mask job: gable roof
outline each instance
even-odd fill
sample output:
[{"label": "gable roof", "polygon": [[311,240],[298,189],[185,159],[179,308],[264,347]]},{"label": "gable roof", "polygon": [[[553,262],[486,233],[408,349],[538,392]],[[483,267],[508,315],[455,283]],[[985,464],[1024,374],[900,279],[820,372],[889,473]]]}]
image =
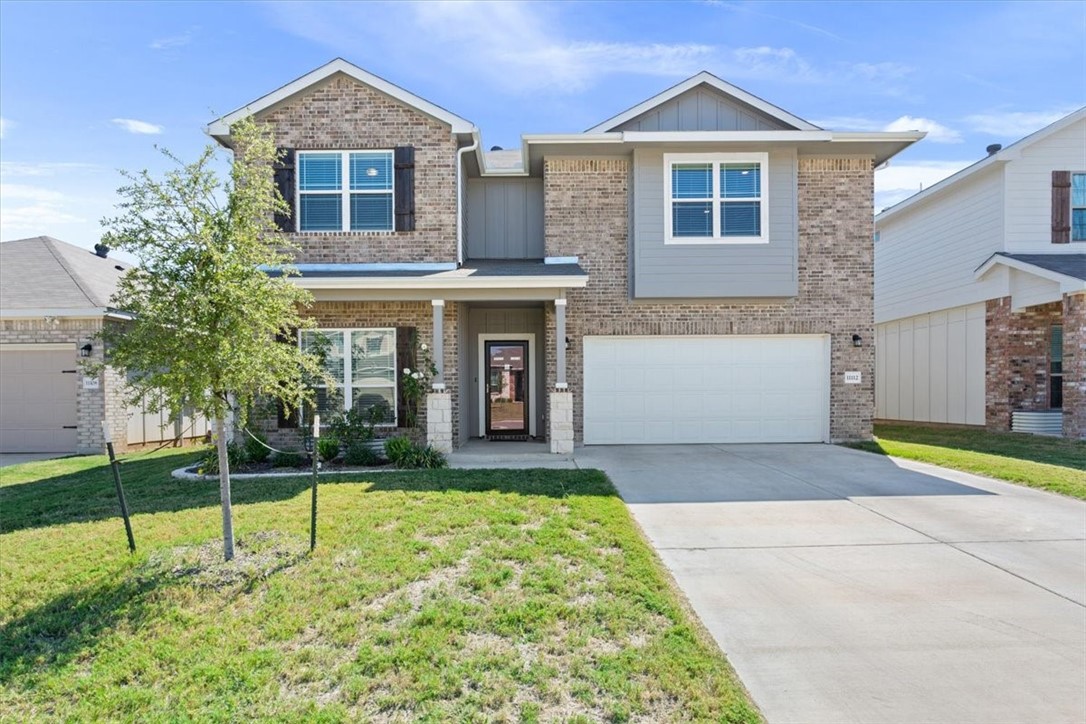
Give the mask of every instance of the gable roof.
[{"label": "gable roof", "polygon": [[706,71],[701,72],[597,125],[588,129],[584,133],[599,133],[611,131],[622,124],[643,114],[700,85],[707,85],[797,130],[823,130],[818,127],[742,89],[729,83]]},{"label": "gable roof", "polygon": [[984,158],[931,186],[878,213],[875,218],[876,223],[886,220],[933,196],[940,195],[955,185],[996,164],[1005,164],[1017,158],[1022,150],[1086,118],[1086,105],[1076,111]]},{"label": "gable roof", "polygon": [[371,87],[419,111],[451,126],[452,133],[471,133],[477,129],[471,122],[341,58],[336,58],[330,62],[214,121],[207,126],[206,132],[225,146],[232,124],[246,117],[263,111],[304,91],[334,75],[340,73]]},{"label": "gable roof", "polygon": [[46,236],[0,243],[0,313],[29,309],[78,310],[86,312],[107,309],[121,277],[131,266],[117,260],[99,257],[94,252]]},{"label": "gable roof", "polygon": [[1086,254],[1011,254],[997,251],[975,270],[975,277],[980,279],[997,266],[1003,266],[1024,271],[1061,284],[1061,290],[1067,292],[1086,290]]}]

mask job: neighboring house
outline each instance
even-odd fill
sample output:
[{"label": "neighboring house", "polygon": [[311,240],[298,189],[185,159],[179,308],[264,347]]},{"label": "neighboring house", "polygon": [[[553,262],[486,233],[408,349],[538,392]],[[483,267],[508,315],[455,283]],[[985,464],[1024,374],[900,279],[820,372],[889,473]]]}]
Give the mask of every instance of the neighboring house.
[{"label": "neighboring house", "polygon": [[[922,133],[840,133],[825,131],[710,74],[701,73],[583,133],[525,135],[520,150],[483,150],[474,124],[343,60],[336,60],[210,124],[208,133],[228,147],[230,124],[250,115],[271,128],[285,155],[276,179],[293,212],[278,223],[299,244],[297,281],[316,296],[310,312],[333,339],[332,370],[339,381],[337,403],[322,402],[326,412],[383,401],[402,418],[401,371],[413,364],[412,337],[431,346],[439,372],[420,419],[430,442],[446,450],[475,437],[548,439],[553,451],[569,451],[574,444],[825,441],[870,438],[874,411],[873,232],[873,168],[920,138]],[[280,416],[270,434],[282,437],[293,422]]]},{"label": "neighboring house", "polygon": [[984,425],[993,430],[1020,430],[1086,438],[1086,111],[1086,107],[1003,149],[992,145],[986,158],[876,216],[877,407],[879,419]]},{"label": "neighboring house", "polygon": [[[110,307],[110,299],[129,265],[108,258],[108,250],[101,248],[101,255],[46,236],[0,243],[0,452],[102,453],[105,445],[103,422],[107,422],[117,450],[178,437],[177,424],[161,411],[127,406],[124,396],[124,379],[109,367],[97,375],[87,375],[81,363],[104,360],[103,344],[98,335],[106,324],[122,324],[131,317]],[[186,418],[182,428],[187,438],[206,434],[206,424]]]}]

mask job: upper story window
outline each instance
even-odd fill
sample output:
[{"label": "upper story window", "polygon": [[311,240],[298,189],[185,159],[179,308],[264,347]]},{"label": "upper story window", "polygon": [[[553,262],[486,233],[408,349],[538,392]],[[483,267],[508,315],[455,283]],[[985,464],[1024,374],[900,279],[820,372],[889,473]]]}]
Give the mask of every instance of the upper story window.
[{"label": "upper story window", "polygon": [[392,231],[394,227],[393,151],[302,151],[297,153],[298,179],[298,230],[302,232],[345,231]]},{"label": "upper story window", "polygon": [[1072,184],[1071,189],[1071,207],[1072,211],[1071,236],[1072,241],[1086,241],[1086,173],[1076,173],[1071,176]]},{"label": "upper story window", "polygon": [[664,185],[666,229],[665,243],[679,244],[692,243],[763,243],[768,241],[767,224],[767,177],[768,153],[719,153],[715,154],[664,154]]}]

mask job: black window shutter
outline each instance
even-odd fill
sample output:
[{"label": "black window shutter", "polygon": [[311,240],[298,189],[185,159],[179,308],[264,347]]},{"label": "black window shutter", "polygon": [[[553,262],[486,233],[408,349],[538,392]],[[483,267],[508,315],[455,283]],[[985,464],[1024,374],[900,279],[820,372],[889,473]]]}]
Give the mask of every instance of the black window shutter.
[{"label": "black window shutter", "polygon": [[[285,405],[280,401],[276,399],[277,421],[277,428],[282,429],[295,428],[299,427],[299,413],[298,409],[292,409],[288,412]],[[297,344],[298,335],[296,329],[281,332],[276,335],[276,342],[283,344]]]},{"label": "black window shutter", "polygon": [[1052,233],[1051,242],[1059,244],[1071,243],[1071,171],[1052,171],[1052,209],[1051,213],[1052,223],[1051,229]]},{"label": "black window shutter", "polygon": [[284,214],[278,212],[275,216],[275,223],[280,231],[293,232],[296,228],[295,220],[296,216],[295,150],[291,148],[278,148],[279,159],[274,166],[274,182],[279,192],[289,207],[289,212]]},{"label": "black window shutter", "polygon": [[395,147],[394,157],[395,231],[415,231],[414,177],[415,173],[414,150],[412,146]]},{"label": "black window shutter", "polygon": [[417,335],[417,327],[396,327],[397,364],[397,378],[398,382],[396,391],[397,401],[397,427],[407,427],[406,402],[403,393],[403,368],[409,368],[414,370],[415,361],[414,354],[415,342]]}]

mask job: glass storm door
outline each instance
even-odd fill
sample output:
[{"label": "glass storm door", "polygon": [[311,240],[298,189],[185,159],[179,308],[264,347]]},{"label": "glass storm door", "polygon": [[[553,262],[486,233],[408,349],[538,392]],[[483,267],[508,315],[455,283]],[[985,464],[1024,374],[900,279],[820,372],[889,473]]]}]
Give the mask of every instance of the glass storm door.
[{"label": "glass storm door", "polygon": [[524,341],[485,342],[486,366],[486,435],[528,435],[528,384],[528,343]]}]

